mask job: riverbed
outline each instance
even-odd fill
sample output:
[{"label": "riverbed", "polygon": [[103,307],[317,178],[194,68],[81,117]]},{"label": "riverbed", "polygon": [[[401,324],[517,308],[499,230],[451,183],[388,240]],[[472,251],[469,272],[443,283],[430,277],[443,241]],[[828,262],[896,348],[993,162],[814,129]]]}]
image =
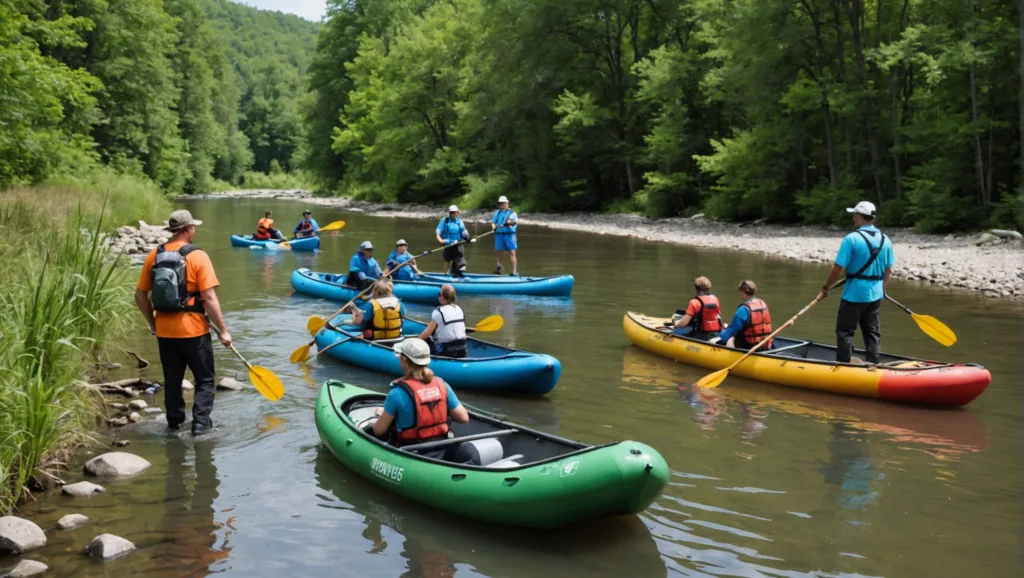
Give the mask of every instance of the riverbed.
[{"label": "riverbed", "polygon": [[[337,465],[320,444],[311,414],[319,383],[331,377],[384,391],[390,378],[323,359],[301,367],[288,362],[289,353],[309,338],[304,323],[310,314],[327,315],[340,305],[290,294],[289,274],[298,267],[341,272],[361,240],[372,240],[383,257],[398,237],[408,240],[414,253],[433,247],[434,219],[385,218],[314,206],[314,216],[322,226],[340,218],[349,224],[340,232],[324,235],[321,254],[233,250],[228,235],[250,231],[267,207],[287,232],[307,205],[300,201],[228,199],[182,202],[203,223],[194,242],[210,254],[221,283],[218,293],[237,346],[255,364],[266,366],[284,379],[286,396],[273,404],[251,390],[218,393],[214,434],[196,441],[187,434],[169,435],[159,418],[113,432],[154,465],[138,478],[107,484],[107,492],[85,501],[45,494],[23,507],[23,514],[47,529],[62,515],[78,511],[91,517],[89,525],[67,533],[49,532],[49,545],[29,557],[46,562],[55,576],[104,576],[119,572],[158,576],[502,576],[850,576],[1020,576],[1022,461],[1021,304],[894,280],[889,292],[913,310],[937,316],[956,331],[960,342],[946,349],[924,336],[905,313],[887,306],[882,313],[884,351],[987,366],[994,376],[988,391],[961,411],[930,410],[778,387],[732,378],[715,390],[678,389],[706,372],[654,356],[629,345],[620,327],[625,310],[668,313],[686,304],[694,276],[708,275],[730,313],[738,302],[732,289],[741,278],[754,278],[775,315],[783,320],[811,300],[825,275],[827,265],[764,258],[756,255],[525,225],[520,229],[520,272],[532,275],[571,273],[577,278],[573,298],[460,299],[470,320],[501,313],[506,325],[487,340],[559,357],[564,367],[561,381],[550,395],[540,398],[459,394],[463,401],[537,428],[594,444],[630,438],[650,444],[667,459],[673,474],[664,495],[643,514],[564,531],[539,533],[493,528],[423,508],[378,489]],[[89,561],[79,551],[92,537],[106,531],[132,540],[140,550],[107,564]],[[836,300],[830,299],[805,316],[787,334],[831,342]],[[490,272],[495,265],[489,241],[466,250],[471,271]],[[218,374],[244,377],[242,365],[217,346]],[[154,362],[159,356],[140,318],[135,350]],[[429,308],[411,304],[410,315],[426,318]],[[161,380],[157,364],[142,376]],[[440,257],[419,267],[437,271]],[[64,478],[78,481],[78,468]]]}]

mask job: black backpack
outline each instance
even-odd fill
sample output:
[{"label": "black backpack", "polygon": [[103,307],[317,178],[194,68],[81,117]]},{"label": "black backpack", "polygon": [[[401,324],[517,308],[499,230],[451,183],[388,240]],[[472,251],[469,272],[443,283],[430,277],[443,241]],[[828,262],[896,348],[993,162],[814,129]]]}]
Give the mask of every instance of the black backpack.
[{"label": "black backpack", "polygon": [[[151,300],[155,311],[167,313],[190,312],[205,313],[199,293],[189,293],[187,289],[187,255],[199,247],[188,244],[176,251],[167,251],[164,245],[160,245],[157,249],[152,270],[152,285]],[[189,300],[194,297],[194,304],[189,305]]]}]

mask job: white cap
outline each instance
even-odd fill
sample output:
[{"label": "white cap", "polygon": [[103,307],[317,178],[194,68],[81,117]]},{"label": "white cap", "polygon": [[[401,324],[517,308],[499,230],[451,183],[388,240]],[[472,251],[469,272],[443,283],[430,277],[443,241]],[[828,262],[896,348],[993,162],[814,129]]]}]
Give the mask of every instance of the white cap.
[{"label": "white cap", "polygon": [[448,209],[449,214],[450,213],[453,212],[458,212],[459,210],[457,206],[455,205],[451,205]]},{"label": "white cap", "polygon": [[874,217],[876,214],[876,208],[873,203],[866,201],[860,201],[855,207],[846,209],[848,213],[857,213],[863,215]]},{"label": "white cap", "polygon": [[370,249],[371,251],[374,247],[370,241],[363,241],[360,246],[360,250],[365,250]]},{"label": "white cap", "polygon": [[501,203],[508,203],[509,201],[507,197],[503,195],[499,197],[498,202]]},{"label": "white cap", "polygon": [[408,245],[408,244],[404,239],[400,239],[396,242],[396,246]]},{"label": "white cap", "polygon": [[424,340],[417,338],[408,338],[396,344],[393,349],[397,358],[404,354],[414,365],[425,366],[429,365],[431,360],[429,347]]}]

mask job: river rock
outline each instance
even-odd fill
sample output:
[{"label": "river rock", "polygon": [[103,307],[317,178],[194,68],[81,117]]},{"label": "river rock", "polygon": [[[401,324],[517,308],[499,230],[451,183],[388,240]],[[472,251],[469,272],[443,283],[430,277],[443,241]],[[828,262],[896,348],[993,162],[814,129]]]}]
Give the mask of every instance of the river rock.
[{"label": "river rock", "polygon": [[141,415],[137,412],[133,412],[128,416],[128,420],[132,423],[139,423],[142,419]]},{"label": "river rock", "polygon": [[95,538],[85,549],[85,553],[89,556],[96,559],[109,560],[126,554],[136,549],[133,543],[121,537],[110,534],[101,534]]},{"label": "river rock", "polygon": [[102,486],[86,481],[75,483],[62,486],[62,494],[77,497],[90,497],[95,494],[106,491]]},{"label": "river rock", "polygon": [[139,411],[143,410],[149,406],[144,400],[138,399],[137,400],[133,400],[127,404],[127,407],[132,410]]},{"label": "river rock", "polygon": [[89,460],[84,467],[85,473],[97,476],[112,478],[132,476],[140,473],[151,466],[150,462],[142,458],[126,452],[109,452]]},{"label": "river rock", "polygon": [[80,526],[86,523],[90,519],[86,516],[81,514],[69,514],[64,516],[57,521],[57,526],[62,530],[69,530]]},{"label": "river rock", "polygon": [[144,413],[150,415],[155,415],[163,413],[162,409],[158,407],[149,407],[145,408]]},{"label": "river rock", "polygon": [[46,544],[46,536],[40,527],[31,521],[13,516],[0,517],[0,555],[17,555],[40,548]]},{"label": "river rock", "polygon": [[113,427],[123,427],[129,423],[128,417],[119,417],[117,418],[107,419],[107,424]]},{"label": "river rock", "polygon": [[112,409],[119,411],[123,411],[127,409],[126,405],[122,403],[112,402],[108,402],[107,405]]},{"label": "river rock", "polygon": [[37,561],[24,559],[15,566],[2,575],[6,578],[26,578],[44,573],[49,570],[47,565]]},{"label": "river rock", "polygon": [[194,390],[194,386],[191,382],[186,379],[181,380],[183,381],[181,386],[183,391],[192,391]]},{"label": "river rock", "polygon": [[243,389],[243,387],[236,379],[229,377],[224,377],[217,383],[217,388],[222,390],[239,391]]},{"label": "river rock", "polygon": [[126,447],[130,445],[131,445],[131,441],[127,440],[116,440],[112,443],[112,447]]}]

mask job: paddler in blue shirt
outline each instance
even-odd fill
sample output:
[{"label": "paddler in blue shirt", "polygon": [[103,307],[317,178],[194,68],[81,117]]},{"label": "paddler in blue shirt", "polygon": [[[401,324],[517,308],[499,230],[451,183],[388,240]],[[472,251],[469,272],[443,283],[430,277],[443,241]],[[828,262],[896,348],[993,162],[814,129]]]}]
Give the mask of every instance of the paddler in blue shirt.
[{"label": "paddler in blue shirt", "polygon": [[303,212],[303,219],[298,223],[293,231],[293,235],[297,238],[308,238],[317,235],[319,231],[319,227],[316,221],[311,218],[311,213],[308,209]]},{"label": "paddler in blue shirt", "polygon": [[[414,280],[419,276],[425,275],[418,269],[414,258],[408,251],[408,245],[404,239],[399,239],[396,244],[396,249],[389,254],[386,261],[386,268],[390,271],[394,271],[392,278],[398,280]],[[410,260],[413,262],[400,268],[398,267]]]},{"label": "paddler in blue shirt", "polygon": [[849,363],[853,353],[853,338],[859,324],[863,334],[867,363],[877,364],[880,360],[880,323],[879,314],[894,261],[892,242],[873,225],[877,210],[872,202],[863,201],[846,211],[852,214],[854,223],[858,228],[843,239],[838,254],[819,295],[819,300],[827,297],[830,288],[845,270],[847,279],[839,306],[836,323],[837,347],[836,362]]},{"label": "paddler in blue shirt", "polygon": [[492,228],[495,232],[495,248],[497,255],[497,266],[494,274],[500,275],[503,268],[502,259],[504,251],[508,251],[512,271],[510,276],[518,276],[517,267],[517,228],[518,218],[516,213],[509,208],[509,202],[507,197],[503,195],[498,198],[499,208],[491,219]]},{"label": "paddler in blue shirt", "polygon": [[[737,288],[742,301],[728,327],[721,332],[719,336],[709,340],[710,344],[722,342],[729,347],[748,350],[767,338],[772,332],[771,320],[767,304],[762,300],[755,297],[757,286],[752,280],[743,280]],[[761,351],[772,348],[771,339],[767,344],[761,347]]]},{"label": "paddler in blue shirt", "polygon": [[463,245],[453,245],[460,241],[467,240],[474,242],[471,238],[463,222],[459,217],[460,212],[457,206],[453,205],[448,208],[448,216],[441,219],[435,231],[438,242],[446,247],[443,253],[444,265],[444,272],[457,277],[463,277],[466,269],[466,264],[463,252]]},{"label": "paddler in blue shirt", "polygon": [[363,290],[369,287],[384,274],[372,255],[374,250],[371,241],[364,241],[360,246],[358,251],[354,254],[350,261],[349,271],[345,284],[358,289]]}]

